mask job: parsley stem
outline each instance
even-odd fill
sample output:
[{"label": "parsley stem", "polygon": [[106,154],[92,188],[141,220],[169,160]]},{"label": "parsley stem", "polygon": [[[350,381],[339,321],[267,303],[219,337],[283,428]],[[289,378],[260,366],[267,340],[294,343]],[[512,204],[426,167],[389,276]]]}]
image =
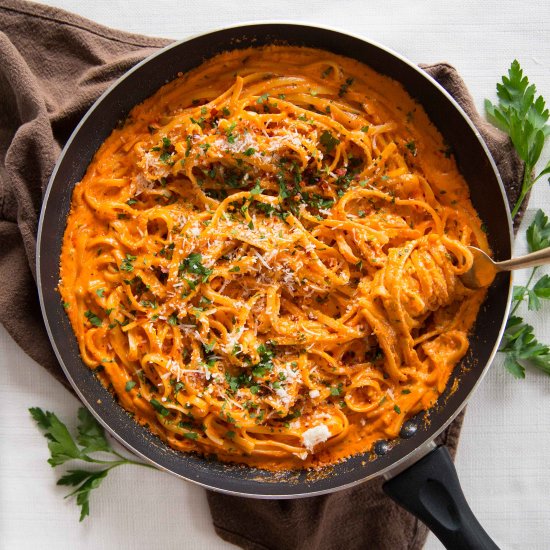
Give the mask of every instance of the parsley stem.
[{"label": "parsley stem", "polygon": [[90,457],[82,458],[88,462],[108,465],[109,468],[125,464],[130,464],[143,466],[151,468],[156,469],[153,465],[146,463],[129,459],[115,451],[113,449],[110,453],[117,456],[121,460],[105,460],[95,459]]},{"label": "parsley stem", "polygon": [[519,211],[523,202],[534,183],[532,179],[532,171],[533,169],[530,165],[526,164],[524,174],[520,195],[512,211],[511,216],[513,220]]},{"label": "parsley stem", "polygon": [[103,464],[108,465],[108,469],[123,465],[136,465],[156,469],[153,465],[146,463],[123,458],[122,460],[110,461],[93,460],[94,463]]},{"label": "parsley stem", "polygon": [[143,462],[126,459],[120,464],[125,464],[141,466],[153,469],[158,469],[154,465]]},{"label": "parsley stem", "polygon": [[[521,298],[517,300],[515,305],[509,315],[509,317],[513,316],[516,311],[521,303],[523,302],[525,293],[524,293]],[[528,290],[531,282],[538,268],[538,266],[532,269],[530,276],[525,286],[525,290]]]},{"label": "parsley stem", "polygon": [[110,451],[112,454],[118,457],[123,460],[127,460],[126,457],[125,457],[113,449],[113,450]]}]

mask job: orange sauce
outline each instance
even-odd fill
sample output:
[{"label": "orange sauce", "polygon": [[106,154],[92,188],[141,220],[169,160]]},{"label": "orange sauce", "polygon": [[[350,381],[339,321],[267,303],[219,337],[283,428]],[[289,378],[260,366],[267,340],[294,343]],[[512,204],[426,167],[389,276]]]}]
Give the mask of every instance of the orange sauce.
[{"label": "orange sauce", "polygon": [[369,450],[377,440],[396,438],[405,419],[432,406],[445,387],[451,371],[468,350],[468,335],[486,293],[465,289],[458,277],[471,266],[470,244],[489,250],[465,183],[440,134],[400,84],[355,61],[320,50],[276,46],[223,53],[165,86],[131,111],[123,127],[114,130],[97,152],[82,181],[76,185],[62,249],[60,290],[84,360],[137,422],[146,425],[172,447],[274,470],[318,467]]}]

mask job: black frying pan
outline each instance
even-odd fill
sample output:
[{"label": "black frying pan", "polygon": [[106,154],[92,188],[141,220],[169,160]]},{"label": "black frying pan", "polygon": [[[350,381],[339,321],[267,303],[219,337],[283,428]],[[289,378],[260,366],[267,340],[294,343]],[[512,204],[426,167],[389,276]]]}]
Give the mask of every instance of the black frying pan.
[{"label": "black frying pan", "polygon": [[459,378],[458,388],[454,393],[446,390],[430,413],[428,424],[420,416],[407,421],[397,441],[378,443],[372,453],[356,456],[331,468],[325,475],[310,476],[307,472],[289,472],[282,476],[244,466],[229,464],[175,451],[130,418],[80,359],[77,342],[56,290],[59,279],[59,260],[62,240],[74,185],[82,178],[93,155],[115,126],[131,109],[177,75],[199,65],[205,59],[225,50],[281,42],[324,49],[356,59],[401,82],[410,94],[420,102],[453,149],[460,169],[469,184],[472,202],[488,228],[490,244],[498,261],[511,257],[512,226],[503,187],[493,161],[477,130],[455,101],[432,79],[414,65],[383,47],[353,36],[324,28],[292,23],[264,23],[233,27],[209,33],[169,46],[142,62],[126,74],[95,103],[71,136],[54,170],[45,197],[39,227],[37,267],[41,306],[52,344],[60,363],[78,395],[101,423],[122,443],[136,454],[169,472],[210,489],[230,494],[260,498],[299,498],[340,490],[382,475],[391,478],[385,485],[385,491],[424,521],[449,548],[497,548],[474,518],[462,494],[453,465],[445,448],[434,449],[433,440],[458,414],[481,379],[493,358],[504,327],[510,300],[511,279],[508,273],[499,275],[490,289],[472,335],[470,351],[451,376],[448,388]]}]

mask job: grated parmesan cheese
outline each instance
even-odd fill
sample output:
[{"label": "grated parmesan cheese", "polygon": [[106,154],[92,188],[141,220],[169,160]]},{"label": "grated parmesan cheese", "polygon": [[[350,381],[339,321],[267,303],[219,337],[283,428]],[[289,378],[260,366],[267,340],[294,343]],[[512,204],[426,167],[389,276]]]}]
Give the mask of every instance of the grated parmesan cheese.
[{"label": "grated parmesan cheese", "polygon": [[324,424],[320,424],[316,426],[305,431],[302,435],[302,442],[303,444],[309,452],[313,452],[313,448],[320,443],[326,442],[331,435],[329,428]]}]

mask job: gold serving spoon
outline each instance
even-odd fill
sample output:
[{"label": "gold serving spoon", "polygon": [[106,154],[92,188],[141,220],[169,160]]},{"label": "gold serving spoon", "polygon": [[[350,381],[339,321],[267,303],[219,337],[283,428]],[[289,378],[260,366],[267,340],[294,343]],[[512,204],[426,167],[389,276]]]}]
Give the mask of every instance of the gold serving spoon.
[{"label": "gold serving spoon", "polygon": [[477,289],[490,285],[498,272],[505,271],[509,271],[524,268],[537,266],[550,263],[550,247],[522,256],[499,262],[496,262],[492,259],[483,251],[473,246],[468,246],[473,255],[473,263],[471,268],[459,277],[466,288]]}]

